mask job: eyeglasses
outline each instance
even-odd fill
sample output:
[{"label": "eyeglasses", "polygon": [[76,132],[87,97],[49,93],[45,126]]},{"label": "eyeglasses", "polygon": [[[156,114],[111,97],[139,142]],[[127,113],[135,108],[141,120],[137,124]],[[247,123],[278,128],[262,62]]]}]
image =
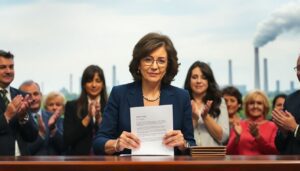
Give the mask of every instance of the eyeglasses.
[{"label": "eyeglasses", "polygon": [[300,65],[297,66],[293,68],[296,72],[300,72]]},{"label": "eyeglasses", "polygon": [[153,57],[149,56],[148,56],[144,58],[143,57],[142,61],[144,65],[149,66],[153,65],[153,64],[155,60],[156,64],[160,67],[162,67],[166,66],[167,62],[167,59],[162,57],[157,58],[159,59],[154,60]]}]

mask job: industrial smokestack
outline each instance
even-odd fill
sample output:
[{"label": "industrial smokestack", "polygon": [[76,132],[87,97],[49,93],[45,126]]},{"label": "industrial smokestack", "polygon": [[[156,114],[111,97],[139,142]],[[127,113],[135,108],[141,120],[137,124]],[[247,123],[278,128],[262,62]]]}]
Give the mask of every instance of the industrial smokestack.
[{"label": "industrial smokestack", "polygon": [[113,87],[116,86],[117,83],[116,78],[116,67],[117,66],[113,65],[112,70],[112,85]]},{"label": "industrial smokestack", "polygon": [[230,60],[228,61],[229,69],[228,67],[229,81],[229,85],[233,85],[232,71],[232,60]]},{"label": "industrial smokestack", "polygon": [[276,92],[279,93],[280,91],[280,81],[278,80],[276,80]]},{"label": "industrial smokestack", "polygon": [[266,94],[267,92],[268,94],[269,90],[268,87],[269,89],[268,82],[268,63],[266,62],[268,62],[266,58],[264,58],[264,64],[263,62],[264,66],[264,90]]},{"label": "industrial smokestack", "polygon": [[255,86],[254,84],[255,89],[260,89],[260,78],[259,63],[259,48],[257,47],[255,47],[255,54],[254,69],[254,78],[255,82],[254,80]]},{"label": "industrial smokestack", "polygon": [[44,92],[44,82],[41,82],[40,86],[41,84],[40,88],[41,86],[41,92]]},{"label": "industrial smokestack", "polygon": [[300,18],[299,20],[300,12],[300,3],[298,2],[293,2],[291,3],[287,3],[289,4],[283,6],[279,9],[272,13],[270,17],[260,23],[259,24],[257,30],[255,34],[254,42],[254,46],[258,47],[262,47],[263,46],[269,42],[275,40],[278,36],[284,32],[293,30],[291,31],[299,32],[300,28]]},{"label": "industrial smokestack", "polygon": [[74,75],[70,74],[69,81],[69,92],[72,93],[73,93],[73,76]]},{"label": "industrial smokestack", "polygon": [[291,81],[290,84],[290,91],[293,92],[295,91],[294,81]]}]

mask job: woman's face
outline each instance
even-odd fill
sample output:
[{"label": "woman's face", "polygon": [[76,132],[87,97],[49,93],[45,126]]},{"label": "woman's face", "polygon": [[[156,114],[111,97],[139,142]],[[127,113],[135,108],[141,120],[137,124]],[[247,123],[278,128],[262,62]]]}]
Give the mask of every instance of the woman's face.
[{"label": "woman's face", "polygon": [[46,107],[46,110],[52,113],[54,113],[56,110],[60,110],[61,112],[62,113],[64,109],[64,103],[63,98],[62,98],[58,96],[55,97],[47,101],[46,105],[45,109]]},{"label": "woman's face", "polygon": [[190,80],[190,86],[192,90],[193,94],[198,95],[204,95],[206,92],[208,88],[208,81],[203,74],[200,68],[198,67],[197,67],[193,69],[192,72]]},{"label": "woman's face", "polygon": [[250,117],[252,117],[256,118],[260,117],[265,114],[264,113],[265,107],[263,101],[263,97],[259,95],[257,95],[257,96],[252,99],[254,100],[249,101],[247,105],[246,110],[247,110]]},{"label": "woman's face", "polygon": [[237,113],[240,106],[240,104],[238,102],[237,98],[234,96],[229,95],[225,94],[223,95],[225,96],[223,96],[225,100],[229,116],[232,116],[236,114]]},{"label": "woman's face", "polygon": [[99,74],[97,73],[95,73],[93,78],[89,83],[88,81],[85,85],[85,89],[86,91],[88,96],[93,99],[99,96],[103,88],[103,82],[100,78]]},{"label": "woman's face", "polygon": [[285,98],[279,97],[280,98],[276,98],[278,99],[276,100],[274,105],[274,109],[283,110],[284,106]]},{"label": "woman's face", "polygon": [[166,50],[164,46],[162,46],[154,51],[148,56],[145,57],[141,59],[139,67],[140,72],[142,77],[142,81],[144,82],[153,83],[160,83],[166,73],[167,68],[168,64],[168,55]]}]

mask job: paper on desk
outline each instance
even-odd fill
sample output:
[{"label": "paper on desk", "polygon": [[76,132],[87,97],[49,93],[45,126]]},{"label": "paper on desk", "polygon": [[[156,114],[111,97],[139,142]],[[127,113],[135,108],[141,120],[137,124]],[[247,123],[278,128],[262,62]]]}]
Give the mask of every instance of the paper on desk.
[{"label": "paper on desk", "polygon": [[173,130],[173,110],[172,105],[163,105],[159,106],[155,106],[135,107],[130,108],[131,126],[131,132],[136,134],[140,138],[141,142],[140,148],[136,150],[132,150],[132,155],[174,155],[174,149],[166,147],[163,143],[163,137],[168,131]]}]

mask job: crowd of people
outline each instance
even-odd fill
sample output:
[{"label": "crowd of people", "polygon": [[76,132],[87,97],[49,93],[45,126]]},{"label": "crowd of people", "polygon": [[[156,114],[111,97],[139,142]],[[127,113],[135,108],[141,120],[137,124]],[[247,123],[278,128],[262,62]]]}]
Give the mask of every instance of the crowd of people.
[{"label": "crowd of people", "polygon": [[[300,116],[300,89],[290,95],[279,94],[274,98],[271,107],[265,93],[259,90],[250,91],[243,100],[242,95],[236,87],[232,86],[220,88],[209,65],[201,61],[197,61],[192,64],[187,72],[183,88],[176,87],[171,84],[178,72],[179,66],[177,52],[173,43],[168,36],[157,33],[148,33],[138,41],[133,50],[132,58],[129,66],[129,70],[133,78],[133,82],[113,87],[109,97],[107,92],[104,71],[98,65],[91,65],[86,67],[82,75],[81,84],[81,93],[77,99],[68,102],[60,92],[50,92],[44,99],[38,83],[31,80],[24,81],[17,90],[10,85],[14,79],[14,57],[12,53],[0,49],[0,155],[12,156],[29,155],[109,155],[130,154],[132,150],[138,149],[143,143],[135,133],[131,132],[130,113],[130,108],[135,107],[149,106],[172,105],[173,110],[173,130],[166,131],[160,142],[167,147],[174,149],[174,155],[188,155],[190,146],[227,146],[227,154],[234,155],[292,154],[300,154],[300,132],[299,128]],[[300,82],[300,55],[295,68],[296,74]],[[245,118],[240,116],[241,109],[245,114]],[[271,113],[271,119],[266,118]]]}]

